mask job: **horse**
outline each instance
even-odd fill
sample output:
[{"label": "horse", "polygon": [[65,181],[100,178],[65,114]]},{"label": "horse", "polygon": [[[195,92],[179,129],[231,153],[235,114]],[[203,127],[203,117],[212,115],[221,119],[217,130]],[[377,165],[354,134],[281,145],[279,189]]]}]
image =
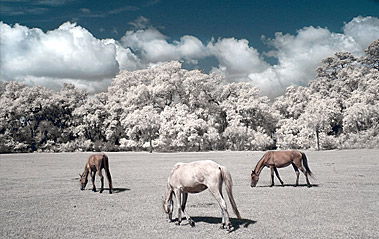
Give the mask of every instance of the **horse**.
[{"label": "horse", "polygon": [[230,222],[225,201],[222,194],[222,184],[225,183],[227,193],[233,210],[237,217],[241,220],[240,214],[238,210],[232,194],[232,179],[230,174],[226,167],[220,165],[210,160],[206,160],[202,161],[197,161],[189,163],[176,163],[168,178],[167,187],[165,195],[163,198],[163,207],[166,214],[168,214],[168,218],[170,222],[172,221],[173,205],[173,195],[175,195],[178,208],[178,214],[177,225],[181,225],[182,218],[181,213],[183,212],[189,223],[193,228],[195,224],[186,211],[186,204],[189,193],[198,193],[208,189],[216,199],[221,209],[222,215],[222,224],[221,228],[231,231],[233,228]]},{"label": "horse", "polygon": [[85,168],[83,174],[79,174],[81,179],[80,178],[81,184],[81,190],[84,190],[86,186],[88,181],[87,179],[89,172],[91,175],[93,188],[92,191],[96,192],[95,179],[96,171],[100,177],[101,181],[101,186],[100,193],[102,193],[104,189],[104,178],[102,173],[102,169],[104,169],[109,183],[109,194],[112,194],[112,180],[109,168],[108,156],[103,153],[99,154],[94,154],[90,156],[85,166]]},{"label": "horse", "polygon": [[271,171],[271,187],[274,186],[274,171],[282,186],[285,186],[279,175],[277,168],[287,167],[288,165],[292,164],[297,176],[296,182],[296,186],[298,186],[299,178],[299,169],[305,175],[308,187],[312,187],[309,181],[308,176],[312,176],[312,173],[308,166],[307,158],[305,154],[301,152],[292,150],[293,151],[268,151],[259,161],[254,169],[251,174],[251,187],[255,187],[259,179],[259,175],[264,167],[270,167]]}]

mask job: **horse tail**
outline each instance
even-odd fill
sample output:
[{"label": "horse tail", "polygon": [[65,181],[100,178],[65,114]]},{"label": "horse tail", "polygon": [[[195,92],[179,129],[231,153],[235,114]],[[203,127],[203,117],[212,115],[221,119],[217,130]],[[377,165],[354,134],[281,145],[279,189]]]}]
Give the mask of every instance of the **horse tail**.
[{"label": "horse tail", "polygon": [[102,163],[101,161],[102,166],[106,169],[110,169],[109,168],[108,156],[106,154],[102,153]]},{"label": "horse tail", "polygon": [[222,178],[226,186],[226,190],[232,207],[234,212],[238,219],[242,220],[242,219],[238,210],[235,202],[233,197],[232,190],[232,178],[230,172],[225,168],[227,167],[220,166],[220,167]]},{"label": "horse tail", "polygon": [[109,184],[110,190],[114,189],[113,188],[112,180],[109,168],[109,163],[108,156],[106,154],[102,153],[103,157],[102,161],[104,169],[105,169],[105,171]]},{"label": "horse tail", "polygon": [[303,162],[304,168],[305,168],[308,175],[312,177],[313,175],[313,174],[310,169],[308,165],[308,161],[306,156],[305,153],[301,152]]}]

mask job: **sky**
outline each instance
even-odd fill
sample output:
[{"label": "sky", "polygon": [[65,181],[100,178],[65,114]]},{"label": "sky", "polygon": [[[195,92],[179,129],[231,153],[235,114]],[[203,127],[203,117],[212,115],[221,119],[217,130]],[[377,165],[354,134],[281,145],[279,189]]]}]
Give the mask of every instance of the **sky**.
[{"label": "sky", "polygon": [[135,70],[142,69],[161,62],[174,60],[181,61],[185,69],[200,69],[207,73],[214,72],[224,75],[228,82],[246,81],[260,87],[263,94],[274,97],[283,93],[289,85],[306,85],[315,77],[315,69],[321,64],[321,60],[339,51],[347,51],[358,57],[364,55],[364,51],[371,42],[379,38],[379,0],[354,0],[314,1],[294,0],[290,1],[278,0],[232,0],[228,1],[202,0],[87,0],[0,0],[0,82],[9,81],[25,82],[31,85],[41,85],[58,90],[65,83],[72,83],[79,88],[85,88],[91,93],[106,91],[112,80],[121,70]]}]

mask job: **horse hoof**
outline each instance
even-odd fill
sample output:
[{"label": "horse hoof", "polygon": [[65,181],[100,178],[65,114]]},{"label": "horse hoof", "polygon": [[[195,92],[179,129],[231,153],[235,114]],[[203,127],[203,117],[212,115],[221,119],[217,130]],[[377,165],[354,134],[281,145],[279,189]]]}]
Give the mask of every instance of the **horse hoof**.
[{"label": "horse hoof", "polygon": [[176,222],[175,225],[180,226],[181,224],[181,222]]},{"label": "horse hoof", "polygon": [[109,191],[109,194],[112,194],[112,191]]},{"label": "horse hoof", "polygon": [[96,189],[92,189],[93,192],[97,192],[97,190]]},{"label": "horse hoof", "polygon": [[225,227],[224,223],[221,227],[221,229],[225,229],[229,232],[233,231],[234,229],[232,225],[230,224],[226,225]]},{"label": "horse hoof", "polygon": [[189,220],[189,225],[190,223],[191,227],[195,227],[195,222],[193,220]]},{"label": "horse hoof", "polygon": [[100,190],[100,193],[104,192],[102,191],[104,190]]}]

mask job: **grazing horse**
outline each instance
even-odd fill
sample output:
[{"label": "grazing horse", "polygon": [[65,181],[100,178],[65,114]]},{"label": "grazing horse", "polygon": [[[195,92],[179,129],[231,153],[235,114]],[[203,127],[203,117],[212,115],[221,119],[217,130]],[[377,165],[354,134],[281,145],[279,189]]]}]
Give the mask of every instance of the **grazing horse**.
[{"label": "grazing horse", "polygon": [[259,179],[259,175],[264,167],[270,167],[271,171],[271,179],[272,181],[271,186],[275,185],[274,184],[274,171],[283,187],[283,182],[279,176],[277,168],[285,167],[292,164],[297,176],[296,182],[296,186],[298,186],[299,176],[299,168],[305,176],[308,187],[312,187],[309,181],[308,176],[312,176],[312,173],[308,166],[307,158],[305,154],[301,152],[297,151],[267,151],[257,164],[251,175],[251,187],[255,187]]},{"label": "grazing horse", "polygon": [[185,209],[188,196],[188,193],[200,193],[208,188],[219,204],[222,212],[222,228],[226,228],[229,232],[232,228],[227,210],[225,201],[222,194],[222,183],[224,182],[226,186],[226,190],[232,207],[234,212],[239,220],[241,218],[232,194],[232,179],[230,174],[226,168],[210,160],[206,160],[204,161],[197,161],[189,163],[177,163],[174,167],[169,176],[168,180],[166,193],[163,199],[163,206],[164,210],[168,215],[169,220],[172,221],[173,205],[173,201],[172,196],[175,194],[178,208],[178,218],[177,225],[180,225],[182,220],[181,213],[183,212],[192,227],[194,226],[194,222],[190,217]]},{"label": "grazing horse", "polygon": [[102,174],[102,169],[104,168],[109,184],[109,193],[112,194],[112,180],[109,168],[108,156],[103,153],[99,154],[94,154],[90,156],[85,166],[85,168],[83,174],[79,174],[81,178],[81,190],[84,190],[86,186],[88,181],[87,179],[89,172],[91,175],[93,187],[92,191],[96,192],[95,179],[96,171],[100,177],[101,181],[101,186],[100,193],[102,193],[104,189],[104,178]]}]

